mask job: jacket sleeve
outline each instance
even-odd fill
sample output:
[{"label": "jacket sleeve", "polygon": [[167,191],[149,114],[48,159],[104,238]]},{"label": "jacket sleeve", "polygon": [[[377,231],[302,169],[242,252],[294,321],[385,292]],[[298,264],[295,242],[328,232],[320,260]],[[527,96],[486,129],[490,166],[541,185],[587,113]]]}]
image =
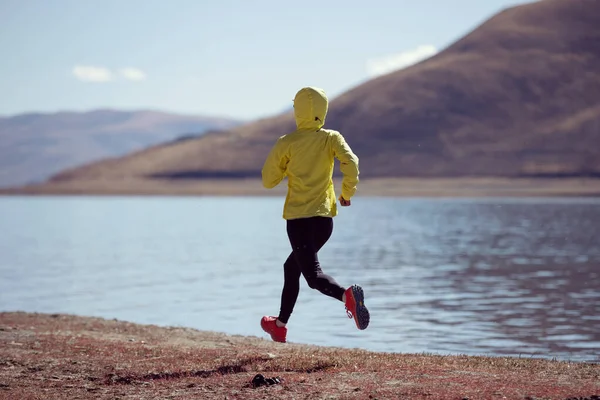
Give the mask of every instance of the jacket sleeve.
[{"label": "jacket sleeve", "polygon": [[333,140],[332,144],[334,157],[336,157],[340,162],[340,170],[343,174],[342,185],[342,197],[347,200],[350,200],[357,190],[357,184],[359,181],[359,159],[353,152],[343,137],[339,132],[335,132],[333,136]]},{"label": "jacket sleeve", "polygon": [[289,159],[283,150],[282,138],[279,138],[269,153],[262,168],[262,182],[264,187],[270,189],[278,185],[283,179],[286,173],[286,169]]}]

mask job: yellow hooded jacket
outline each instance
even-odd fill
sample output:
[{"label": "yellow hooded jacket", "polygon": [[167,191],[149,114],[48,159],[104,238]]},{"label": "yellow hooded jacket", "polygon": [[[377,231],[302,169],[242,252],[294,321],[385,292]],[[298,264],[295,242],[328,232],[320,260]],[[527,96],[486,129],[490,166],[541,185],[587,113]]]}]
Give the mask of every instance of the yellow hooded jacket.
[{"label": "yellow hooded jacket", "polygon": [[267,157],[262,170],[262,178],[263,186],[270,189],[276,187],[287,175],[288,181],[288,190],[282,215],[285,220],[318,216],[332,217],[337,215],[337,202],[332,177],[335,157],[340,161],[340,169],[343,174],[342,185],[342,197],[348,201],[355,194],[359,176],[358,159],[341,134],[337,131],[323,128],[328,108],[328,98],[321,88],[306,87],[298,91],[294,99],[294,113],[297,127],[296,131],[280,137],[276,142]]}]

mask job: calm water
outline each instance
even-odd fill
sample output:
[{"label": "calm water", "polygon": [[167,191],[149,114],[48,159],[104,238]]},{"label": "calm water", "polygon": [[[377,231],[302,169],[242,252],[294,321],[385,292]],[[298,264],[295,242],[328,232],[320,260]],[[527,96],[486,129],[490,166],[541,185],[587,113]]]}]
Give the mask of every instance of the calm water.
[{"label": "calm water", "polygon": [[[450,354],[517,355],[585,361],[600,361],[600,200],[588,199],[469,199],[451,200],[358,198],[335,219],[334,236],[319,255],[324,269],[345,286],[356,282],[362,284],[373,319],[367,331],[358,331],[346,315],[342,304],[310,289],[302,280],[300,297],[289,325],[288,339],[294,342],[362,348],[379,351]],[[282,280],[282,264],[290,250],[281,213],[282,198],[162,198],[0,197],[0,311],[14,310],[73,313],[164,325],[177,325],[236,334],[265,336],[258,323],[263,314],[277,314]]]}]

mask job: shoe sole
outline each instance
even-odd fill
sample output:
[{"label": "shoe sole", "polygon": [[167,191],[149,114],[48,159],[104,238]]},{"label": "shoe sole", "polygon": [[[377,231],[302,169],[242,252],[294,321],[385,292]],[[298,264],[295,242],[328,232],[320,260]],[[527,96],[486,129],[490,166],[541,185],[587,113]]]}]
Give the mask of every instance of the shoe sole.
[{"label": "shoe sole", "polygon": [[352,288],[352,294],[354,298],[355,302],[355,311],[353,314],[358,330],[363,330],[367,328],[369,324],[370,320],[370,314],[367,308],[364,304],[364,293],[362,288],[355,284]]}]

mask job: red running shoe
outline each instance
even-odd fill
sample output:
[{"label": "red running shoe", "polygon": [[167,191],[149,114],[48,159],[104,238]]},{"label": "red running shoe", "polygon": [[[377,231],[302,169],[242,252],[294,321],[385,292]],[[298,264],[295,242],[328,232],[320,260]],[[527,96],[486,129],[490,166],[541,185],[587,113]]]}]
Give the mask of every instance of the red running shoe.
[{"label": "red running shoe", "polygon": [[263,316],[261,320],[261,326],[263,330],[267,333],[271,335],[271,337],[274,341],[282,343],[286,343],[287,327],[277,327],[276,322],[277,318],[272,316]]},{"label": "red running shoe", "polygon": [[346,311],[349,318],[354,318],[357,327],[360,331],[366,329],[370,321],[370,315],[368,310],[364,304],[364,296],[363,289],[357,285],[353,285],[345,291],[346,300],[345,303]]}]

